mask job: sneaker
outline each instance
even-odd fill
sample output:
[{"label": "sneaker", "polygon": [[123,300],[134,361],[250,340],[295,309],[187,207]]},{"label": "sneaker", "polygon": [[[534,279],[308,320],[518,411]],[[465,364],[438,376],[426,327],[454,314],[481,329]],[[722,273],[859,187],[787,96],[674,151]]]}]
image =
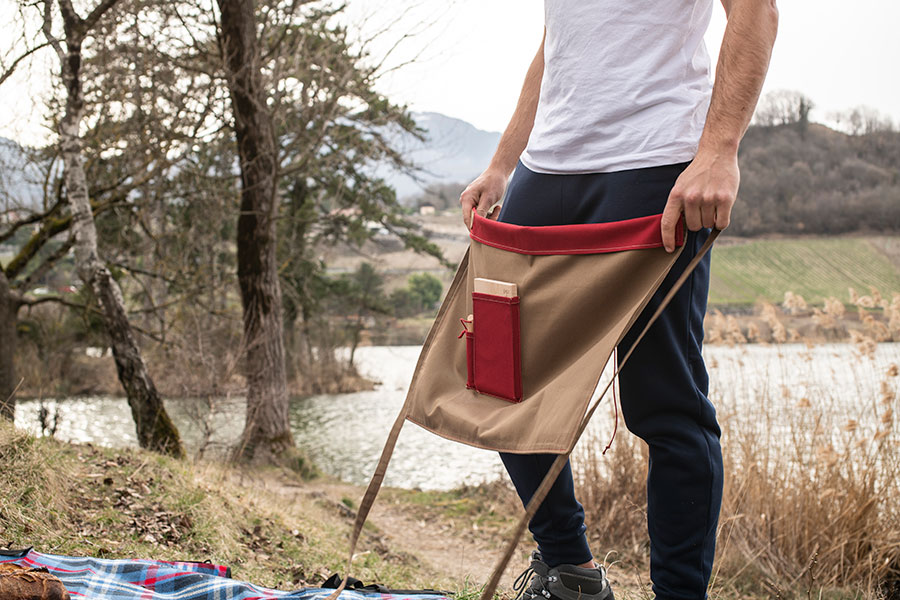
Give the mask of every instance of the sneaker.
[{"label": "sneaker", "polygon": [[533,551],[531,565],[514,582],[514,591],[519,592],[514,600],[615,600],[603,566],[586,568],[565,564],[552,568],[542,561],[539,551]]}]

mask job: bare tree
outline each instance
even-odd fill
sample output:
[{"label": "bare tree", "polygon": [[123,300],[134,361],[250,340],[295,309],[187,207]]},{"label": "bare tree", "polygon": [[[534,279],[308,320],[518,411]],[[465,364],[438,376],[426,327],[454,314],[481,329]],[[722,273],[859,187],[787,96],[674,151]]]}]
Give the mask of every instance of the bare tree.
[{"label": "bare tree", "polygon": [[808,125],[810,112],[815,105],[810,98],[798,91],[782,89],[767,93],[761,99],[754,115],[754,124],[764,126],[790,125],[797,124],[803,129]]},{"label": "bare tree", "polygon": [[84,113],[84,101],[82,85],[82,46],[86,38],[102,17],[119,0],[102,0],[85,18],[78,15],[70,0],[57,0],[63,22],[64,37],[60,41],[53,32],[53,1],[43,0],[43,33],[59,58],[62,82],[65,90],[65,111],[58,125],[60,151],[63,159],[66,194],[71,213],[71,226],[74,242],[77,270],[84,283],[89,286],[100,302],[104,326],[110,337],[119,378],[125,390],[135,424],[139,442],[142,447],[180,457],[184,452],[177,430],[168,415],[147,369],[126,314],[121,290],[107,267],[98,255],[96,229],[91,208],[86,176],[81,154],[82,146],[80,127]]},{"label": "bare tree", "polygon": [[872,107],[863,105],[844,111],[833,112],[829,116],[834,122],[838,129],[842,130],[851,135],[866,135],[894,131],[895,127],[891,118]]},{"label": "bare tree", "polygon": [[15,375],[13,358],[16,346],[16,315],[19,303],[17,297],[13,296],[4,270],[0,267],[0,350],[0,403],[0,418],[13,419],[15,402],[14,394],[15,384]]},{"label": "bare tree", "polygon": [[245,429],[235,457],[258,462],[280,462],[290,456],[294,443],[290,427],[284,353],[281,291],[277,266],[276,218],[278,205],[276,197],[277,156],[272,117],[266,106],[266,94],[260,69],[261,46],[256,31],[256,6],[254,0],[217,0],[221,12],[220,23],[223,48],[241,171],[241,203],[237,237],[238,276],[242,300],[246,354],[245,365],[248,389]]}]

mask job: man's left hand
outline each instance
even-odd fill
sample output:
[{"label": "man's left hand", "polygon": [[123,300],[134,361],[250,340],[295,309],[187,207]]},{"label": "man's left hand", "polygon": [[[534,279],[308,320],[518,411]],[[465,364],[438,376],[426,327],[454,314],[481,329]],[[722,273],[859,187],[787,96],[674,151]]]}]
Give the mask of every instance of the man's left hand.
[{"label": "man's left hand", "polygon": [[667,252],[673,252],[675,248],[675,234],[676,224],[683,213],[687,228],[691,231],[697,231],[704,228],[726,229],[730,223],[731,209],[736,199],[740,178],[736,153],[730,152],[721,153],[700,151],[679,177],[669,195],[667,203],[662,215],[661,228],[663,244]]}]

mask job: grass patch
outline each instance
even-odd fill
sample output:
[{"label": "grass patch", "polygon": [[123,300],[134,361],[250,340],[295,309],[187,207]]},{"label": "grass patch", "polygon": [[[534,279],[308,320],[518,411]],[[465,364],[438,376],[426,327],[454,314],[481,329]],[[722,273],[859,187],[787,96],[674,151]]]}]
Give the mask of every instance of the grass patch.
[{"label": "grass patch", "polygon": [[713,305],[749,305],[761,300],[780,304],[787,290],[802,295],[809,303],[821,305],[827,297],[847,298],[848,286],[867,294],[871,285],[885,293],[900,291],[900,267],[885,254],[883,247],[891,238],[870,240],[863,238],[810,238],[812,239],[759,240],[730,244],[719,244],[713,251],[709,303]]},{"label": "grass patch", "polygon": [[475,526],[488,529],[502,535],[509,531],[518,520],[521,510],[521,504],[511,487],[503,480],[474,486],[463,486],[447,491],[427,491],[398,489],[394,488],[385,490],[381,494],[384,500],[408,505],[408,512],[420,519],[431,520],[439,518],[469,527]]},{"label": "grass patch", "polygon": [[[234,577],[269,587],[287,589],[320,584],[330,573],[345,571],[346,545],[353,513],[338,499],[329,497],[302,480],[298,474],[285,470],[245,470],[216,464],[178,461],[139,450],[115,450],[62,443],[50,438],[36,438],[14,429],[11,424],[0,420],[0,460],[4,466],[0,473],[0,547],[19,548],[33,546],[41,552],[107,558],[150,558],[166,560],[209,560],[232,567]],[[396,587],[429,586],[432,574],[421,571],[415,560],[386,547],[375,534],[365,534],[361,544],[363,555],[354,564],[354,576]]]}]

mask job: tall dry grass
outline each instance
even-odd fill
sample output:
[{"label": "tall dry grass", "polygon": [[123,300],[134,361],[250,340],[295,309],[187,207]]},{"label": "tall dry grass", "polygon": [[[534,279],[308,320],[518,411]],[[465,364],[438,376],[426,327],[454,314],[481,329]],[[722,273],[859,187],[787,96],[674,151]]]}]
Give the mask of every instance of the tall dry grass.
[{"label": "tall dry grass", "polygon": [[898,479],[900,464],[896,417],[891,405],[896,402],[896,386],[886,383],[884,396],[871,407],[876,417],[865,424],[846,415],[846,406],[832,399],[817,403],[805,398],[784,400],[794,408],[785,422],[784,413],[748,419],[733,415],[723,423],[727,431],[723,448],[727,473],[720,531],[719,567],[722,585],[736,584],[740,572],[748,572],[770,590],[817,589],[851,589],[870,597],[900,591],[900,510]]},{"label": "tall dry grass", "polygon": [[[900,395],[900,368],[895,364],[875,361],[879,339],[896,339],[894,311],[900,310],[896,294],[889,302],[873,296],[853,298],[860,311],[884,310],[884,316],[869,323],[860,318],[863,329],[850,345],[821,347],[846,365],[856,384],[838,378],[831,367],[815,365],[817,354],[804,355],[803,346],[784,350],[785,381],[790,383],[800,367],[788,361],[811,361],[802,372],[809,378],[822,378],[803,385],[781,384],[778,372],[758,373],[751,363],[762,352],[782,353],[782,346],[770,345],[750,353],[737,349],[737,359],[727,365],[712,366],[713,398],[720,410],[726,479],[711,597],[763,597],[826,596],[900,599]],[[607,438],[588,439],[578,447],[573,463],[596,552],[615,549],[623,565],[646,573],[649,541],[646,534],[645,495],[646,452],[642,441],[621,432],[611,452],[601,457]],[[737,344],[748,338],[748,331],[722,317],[718,339]],[[786,342],[793,337],[770,308],[763,313],[771,331]],[[843,306],[834,301],[821,309],[821,327],[834,327]],[[775,378],[765,386],[749,398],[742,394],[758,376]]]},{"label": "tall dry grass", "polygon": [[759,301],[754,314],[725,314],[717,308],[710,311],[705,322],[706,344],[737,345],[747,343],[777,343],[794,342],[813,343],[849,341],[872,351],[878,342],[900,342],[900,293],[883,294],[873,286],[869,294],[861,295],[851,286],[846,300],[830,297],[825,298],[822,306],[810,306],[801,295],[787,291],[779,307],[765,300]]}]

